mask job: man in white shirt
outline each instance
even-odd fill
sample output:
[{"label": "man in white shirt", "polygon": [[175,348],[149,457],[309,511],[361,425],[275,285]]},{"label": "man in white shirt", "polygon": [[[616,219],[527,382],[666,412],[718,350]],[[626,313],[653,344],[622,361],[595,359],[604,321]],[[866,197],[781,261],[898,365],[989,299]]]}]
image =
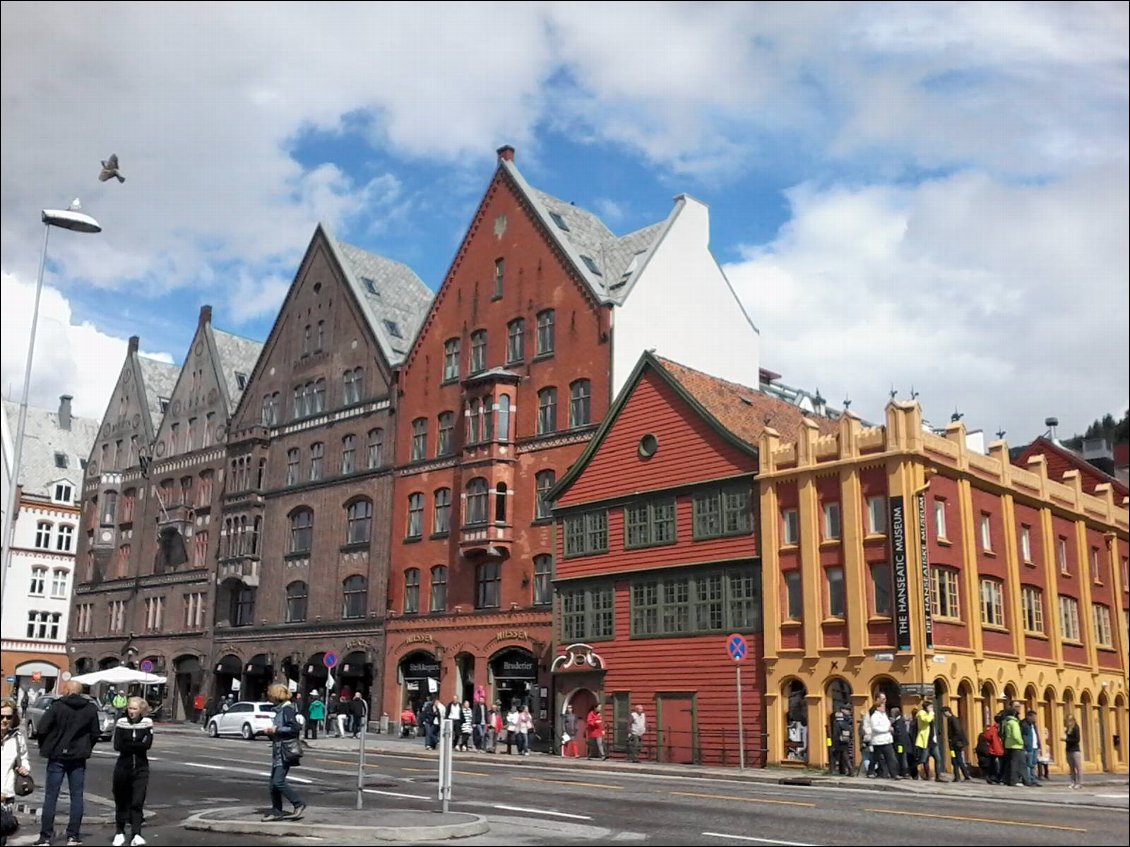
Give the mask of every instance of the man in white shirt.
[{"label": "man in white shirt", "polygon": [[642,743],[642,738],[646,731],[646,719],[642,704],[635,704],[629,718],[629,722],[627,746],[628,760],[635,763],[639,763]]}]

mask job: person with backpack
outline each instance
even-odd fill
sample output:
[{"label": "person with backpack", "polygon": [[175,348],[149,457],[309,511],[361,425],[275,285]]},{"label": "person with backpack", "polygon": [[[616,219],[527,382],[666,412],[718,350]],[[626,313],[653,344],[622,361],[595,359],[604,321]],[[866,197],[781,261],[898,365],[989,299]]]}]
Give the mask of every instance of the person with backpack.
[{"label": "person with backpack", "polygon": [[962,777],[966,782],[971,780],[970,768],[966,760],[965,750],[968,746],[968,740],[962,723],[949,706],[945,706],[942,711],[946,721],[946,734],[950,749],[955,782],[961,781]]},{"label": "person with backpack", "polygon": [[1021,728],[1017,710],[1011,707],[1004,712],[1003,729],[1003,738],[1006,757],[1006,773],[1005,784],[1015,786],[1019,784],[1030,785],[1027,775],[1027,758],[1024,745],[1023,732]]},{"label": "person with backpack", "polygon": [[848,776],[852,775],[851,753],[853,729],[853,722],[850,704],[845,703],[833,718],[831,734],[831,755],[830,770],[832,774]]},{"label": "person with backpack", "polygon": [[114,768],[112,785],[115,804],[115,817],[116,831],[112,843],[113,847],[122,847],[126,842],[125,828],[128,820],[132,837],[129,847],[144,847],[146,841],[140,833],[144,817],[143,811],[149,778],[149,765],[147,754],[153,742],[153,722],[148,716],[150,709],[145,700],[138,696],[127,699],[126,714],[118,719],[114,728],[113,745],[119,756]]},{"label": "person with backpack", "polygon": [[996,722],[990,722],[978,737],[976,750],[978,757],[978,765],[988,784],[1000,784],[1002,780],[1002,761],[1004,754],[1003,742]]}]

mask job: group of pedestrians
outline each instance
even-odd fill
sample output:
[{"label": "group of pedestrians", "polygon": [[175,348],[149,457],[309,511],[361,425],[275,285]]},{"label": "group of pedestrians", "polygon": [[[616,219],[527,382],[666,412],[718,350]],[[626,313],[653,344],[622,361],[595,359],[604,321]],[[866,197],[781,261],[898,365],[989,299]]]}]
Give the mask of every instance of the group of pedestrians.
[{"label": "group of pedestrians", "polygon": [[[976,751],[980,768],[988,783],[1037,787],[1050,778],[1051,755],[1048,732],[1037,725],[1035,711],[1025,710],[1022,701],[1012,700],[978,736]],[[1081,787],[1082,757],[1079,728],[1075,717],[1069,714],[1065,719],[1063,737],[1070,775],[1070,787],[1077,790]]]},{"label": "group of pedestrians", "polygon": [[425,749],[438,749],[443,720],[452,720],[452,749],[459,751],[475,751],[495,754],[502,744],[506,744],[506,753],[512,755],[516,748],[519,755],[530,755],[530,737],[534,735],[534,720],[528,705],[520,705],[515,700],[505,712],[499,702],[489,705],[478,695],[474,703],[454,698],[446,705],[441,702],[438,695],[433,695],[421,708],[416,722],[423,731]]},{"label": "group of pedestrians", "polygon": [[[886,694],[879,692],[871,706],[858,722],[858,734],[853,726],[851,705],[846,703],[833,719],[830,736],[832,772],[844,775],[865,775],[870,778],[935,780],[941,783],[944,768],[939,737],[939,719],[932,699],[924,700],[922,706],[904,715],[899,707],[888,707]],[[948,707],[943,707],[941,718],[946,722],[946,736],[949,744],[955,781],[972,779],[964,752],[968,744],[961,723]],[[859,767],[852,769],[852,744],[855,737],[859,739],[861,754]]]}]

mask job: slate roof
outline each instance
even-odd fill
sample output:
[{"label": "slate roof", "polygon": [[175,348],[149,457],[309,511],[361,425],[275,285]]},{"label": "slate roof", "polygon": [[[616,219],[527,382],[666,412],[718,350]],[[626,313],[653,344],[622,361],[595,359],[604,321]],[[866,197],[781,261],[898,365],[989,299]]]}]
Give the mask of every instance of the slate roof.
[{"label": "slate roof", "polygon": [[264,345],[260,342],[220,330],[213,327],[211,329],[223,376],[227,387],[230,413],[235,411],[244,389],[239,386],[236,374],[243,374],[246,386]]},{"label": "slate roof", "polygon": [[[94,419],[72,416],[70,431],[59,427],[58,411],[28,407],[23,452],[21,459],[20,478],[25,494],[52,497],[54,483],[64,479],[70,482],[76,494],[80,489],[84,473],[81,463],[90,455],[101,423]],[[13,440],[18,426],[19,404],[5,400],[4,406]],[[63,458],[57,463],[55,454],[61,454]],[[67,467],[61,468],[57,465],[64,462]]]},{"label": "slate roof", "polygon": [[390,364],[397,365],[405,358],[421,326],[435,294],[411,268],[404,264],[366,251],[360,248],[335,239],[323,225],[327,238],[341,265],[371,328]]},{"label": "slate roof", "polygon": [[146,394],[146,401],[155,433],[159,427],[164,414],[161,408],[161,398],[167,400],[171,397],[181,370],[179,366],[138,355],[137,360]]},{"label": "slate roof", "polygon": [[652,354],[652,359],[661,367],[722,426],[742,441],[755,449],[766,426],[776,430],[784,443],[795,442],[802,435],[802,419],[808,418],[816,423],[821,435],[830,435],[839,432],[839,421],[825,417],[812,415],[786,401],[752,388],[715,377],[670,360]]}]

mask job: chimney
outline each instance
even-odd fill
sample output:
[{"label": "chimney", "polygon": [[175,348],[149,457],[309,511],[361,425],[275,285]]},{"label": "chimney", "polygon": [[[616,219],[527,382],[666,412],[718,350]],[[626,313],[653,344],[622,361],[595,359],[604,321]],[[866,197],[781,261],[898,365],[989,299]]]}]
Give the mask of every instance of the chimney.
[{"label": "chimney", "polygon": [[134,335],[130,337],[128,341],[128,353],[132,354],[138,352],[140,340],[139,336]]},{"label": "chimney", "polygon": [[505,145],[497,149],[499,161],[513,161],[515,156],[515,148],[509,145]]},{"label": "chimney", "polygon": [[198,322],[198,326],[202,326],[211,323],[212,315],[212,306],[207,304],[200,307]]},{"label": "chimney", "polygon": [[72,395],[65,394],[60,396],[60,400],[58,412],[58,423],[60,428],[67,431],[71,430],[72,412],[71,407]]}]

